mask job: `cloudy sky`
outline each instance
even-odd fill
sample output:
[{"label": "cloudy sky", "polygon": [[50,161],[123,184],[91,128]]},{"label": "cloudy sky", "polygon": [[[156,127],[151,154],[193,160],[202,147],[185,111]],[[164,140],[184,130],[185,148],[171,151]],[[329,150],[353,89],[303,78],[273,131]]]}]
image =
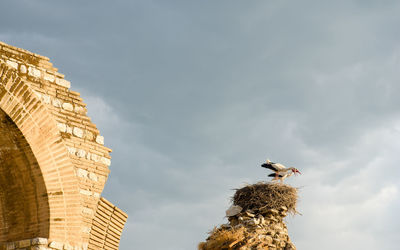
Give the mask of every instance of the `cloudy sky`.
[{"label": "cloudy sky", "polygon": [[267,159],[298,167],[304,175],[288,180],[290,184],[301,188],[298,209],[303,215],[287,218],[291,238],[299,250],[376,249],[397,250],[400,243],[399,189],[400,135],[400,1],[325,1],[147,0],[104,1],[5,0],[1,2],[0,40],[49,57],[53,63],[72,83],[72,89],[81,93],[88,106],[90,116],[105,137],[106,146],[113,148],[111,174],[103,195],[130,215],[122,236],[121,249],[160,250],[193,250],[214,226],[226,222],[224,216],[234,189],[243,185],[267,179],[268,172],[258,166]]}]

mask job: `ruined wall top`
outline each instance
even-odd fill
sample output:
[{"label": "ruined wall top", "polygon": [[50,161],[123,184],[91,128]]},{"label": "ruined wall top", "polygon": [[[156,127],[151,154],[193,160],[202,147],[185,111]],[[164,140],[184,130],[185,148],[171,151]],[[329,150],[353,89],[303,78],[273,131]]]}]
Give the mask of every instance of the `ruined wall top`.
[{"label": "ruined wall top", "polygon": [[[15,178],[26,179],[32,189],[27,191],[24,185],[14,186],[14,192],[20,193],[23,198],[3,195],[9,191],[6,187],[0,189],[0,225],[5,225],[0,230],[0,241],[10,245],[25,239],[25,236],[46,238],[49,243],[73,246],[84,249],[97,249],[107,247],[117,250],[120,237],[127,215],[105,199],[101,195],[110,170],[111,158],[109,154],[111,150],[104,145],[104,138],[88,116],[86,105],[78,92],[70,90],[71,84],[46,57],[0,42],[0,110],[11,123],[20,130],[22,137],[30,148],[21,159],[33,158],[29,163],[14,162],[12,168],[16,169]],[[23,211],[34,204],[41,215],[34,222],[29,215],[24,220],[15,220],[13,211]],[[27,228],[32,224],[36,229],[30,229],[29,234],[10,234],[11,221],[17,221]],[[0,168],[0,177],[10,176],[9,168]],[[1,133],[9,133],[4,128]],[[5,160],[1,153],[0,160]],[[43,183],[40,188],[38,183]]]},{"label": "ruined wall top", "polygon": [[236,250],[261,249],[290,250],[295,250],[296,248],[290,239],[287,227],[284,220],[288,213],[296,214],[297,189],[284,184],[268,183],[261,182],[238,189],[232,198],[233,204],[226,212],[229,223],[214,228],[209,234],[209,236],[205,242],[201,242],[198,247],[199,250],[229,249]]}]

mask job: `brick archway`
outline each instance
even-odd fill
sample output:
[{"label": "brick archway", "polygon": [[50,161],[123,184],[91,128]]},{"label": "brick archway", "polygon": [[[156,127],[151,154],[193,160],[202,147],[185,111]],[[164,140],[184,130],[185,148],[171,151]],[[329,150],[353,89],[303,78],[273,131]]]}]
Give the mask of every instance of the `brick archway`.
[{"label": "brick archway", "polygon": [[[86,107],[78,93],[69,90],[70,83],[54,68],[47,58],[5,44],[0,42],[0,120],[4,125],[0,129],[0,136],[3,140],[3,150],[0,145],[0,177],[15,185],[0,185],[0,228],[0,241],[16,246],[37,243],[33,238],[39,237],[46,247],[60,248],[95,249],[109,247],[117,250],[122,229],[127,215],[100,196],[109,172],[110,159],[109,154],[110,150],[103,145],[103,139],[95,126],[86,115]],[[10,178],[18,179],[14,183]],[[9,229],[12,223],[14,230]],[[7,195],[15,192],[13,196]]]},{"label": "brick archway", "polygon": [[[41,221],[39,227],[44,229],[49,228],[48,237],[62,242],[71,239],[75,241],[79,240],[79,229],[76,221],[81,221],[79,210],[79,203],[78,182],[75,177],[73,166],[70,160],[55,121],[51,118],[47,109],[40,101],[27,84],[19,77],[17,72],[9,67],[5,64],[0,64],[0,108],[12,121],[26,140],[38,164],[39,168],[34,178],[41,178],[45,187],[46,193],[38,194],[44,200],[48,203],[49,209],[49,215],[43,215],[49,217],[49,221]],[[69,178],[67,186],[65,180]],[[34,236],[47,236],[39,234]],[[23,164],[15,164],[20,167]]]},{"label": "brick archway", "polygon": [[[0,209],[0,241],[16,241],[21,235],[25,238],[44,237],[49,238],[49,219],[50,215],[46,187],[37,161],[28,143],[14,122],[4,112],[0,110]],[[19,200],[14,198],[19,196]]]}]

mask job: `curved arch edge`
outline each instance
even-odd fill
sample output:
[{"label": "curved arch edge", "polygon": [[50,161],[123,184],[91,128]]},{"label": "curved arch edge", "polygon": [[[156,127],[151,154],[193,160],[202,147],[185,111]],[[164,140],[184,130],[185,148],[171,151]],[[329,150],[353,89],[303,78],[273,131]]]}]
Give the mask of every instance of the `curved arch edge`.
[{"label": "curved arch edge", "polygon": [[45,183],[50,211],[49,222],[49,238],[60,241],[65,241],[73,239],[76,242],[81,242],[80,225],[81,218],[79,188],[73,165],[68,155],[67,149],[63,142],[55,121],[46,107],[36,96],[28,84],[19,76],[17,71],[4,63],[0,63],[0,109],[4,111],[18,127],[29,144],[38,163]]}]

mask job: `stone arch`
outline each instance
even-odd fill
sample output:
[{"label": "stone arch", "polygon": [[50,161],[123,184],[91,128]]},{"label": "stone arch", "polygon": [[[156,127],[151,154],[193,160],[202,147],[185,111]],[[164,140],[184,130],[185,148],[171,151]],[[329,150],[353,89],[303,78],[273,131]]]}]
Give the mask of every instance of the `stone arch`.
[{"label": "stone arch", "polygon": [[28,143],[14,122],[4,112],[0,110],[0,242],[5,241],[14,241],[20,238],[49,237],[49,207],[46,188],[38,163]]},{"label": "stone arch", "polygon": [[[55,240],[63,242],[68,241],[80,241],[80,227],[79,223],[81,220],[79,210],[80,206],[79,202],[78,183],[65,146],[63,142],[56,124],[50,115],[48,110],[41,102],[26,83],[19,77],[17,72],[3,63],[0,66],[0,109],[15,126],[26,141],[25,150],[29,151],[24,155],[33,161],[31,172],[37,182],[36,187],[39,192],[45,191],[45,193],[35,193],[36,200],[26,202],[32,203],[39,202],[48,204],[48,212],[45,207],[40,210],[42,218],[37,223],[36,227],[39,228],[35,232],[31,232],[33,237],[40,237],[51,238]],[[20,235],[10,235],[8,240],[23,239],[25,234]],[[42,188],[37,187],[40,183],[45,186]],[[23,164],[15,164],[22,169]],[[18,177],[24,178],[22,172]],[[20,193],[24,189],[19,188]],[[19,227],[27,227],[24,225]]]},{"label": "stone arch", "polygon": [[[78,92],[70,90],[70,82],[50,63],[48,58],[0,42],[0,122],[5,122],[0,128],[0,181],[14,182],[9,185],[0,185],[0,250],[5,243],[8,249],[25,249],[30,246],[39,246],[39,249],[118,249],[120,237],[127,218],[125,213],[101,196],[109,171],[111,149],[104,146],[104,139],[86,114],[86,106]],[[11,224],[16,226],[13,230],[9,230]]]}]

